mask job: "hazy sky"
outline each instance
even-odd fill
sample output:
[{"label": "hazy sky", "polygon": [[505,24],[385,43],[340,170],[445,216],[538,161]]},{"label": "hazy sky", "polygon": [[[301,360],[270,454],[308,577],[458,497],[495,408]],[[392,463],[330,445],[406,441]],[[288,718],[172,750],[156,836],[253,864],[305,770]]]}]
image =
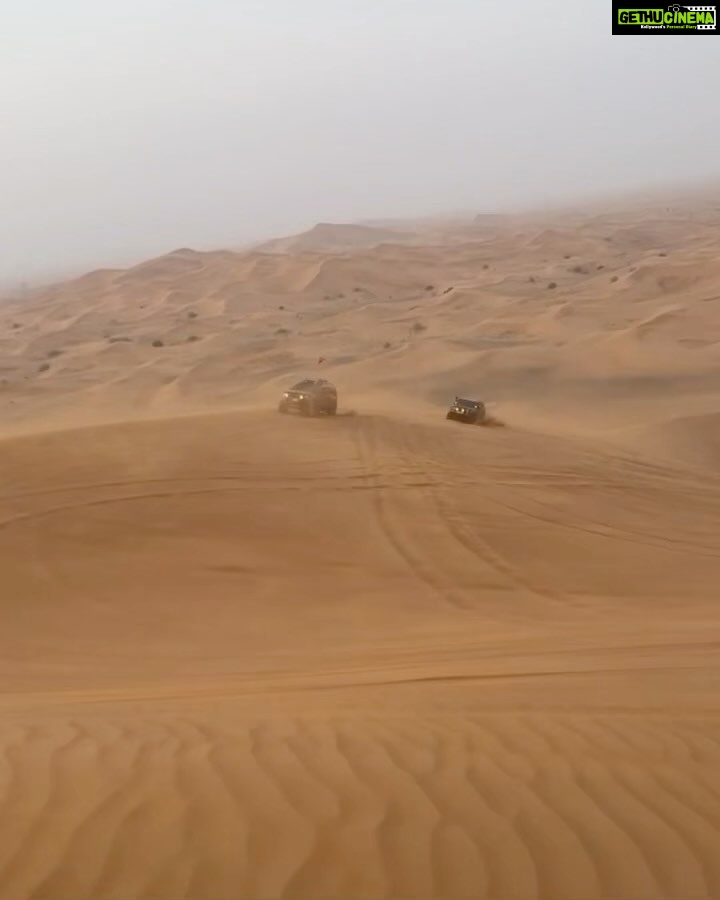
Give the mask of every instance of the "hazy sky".
[{"label": "hazy sky", "polygon": [[577,0],[561,4],[539,4],[534,0],[149,0],[0,0],[0,280],[130,261],[181,246],[229,246],[327,221],[461,209],[484,211],[693,176],[719,175],[720,38],[711,36],[611,36],[610,0]]}]

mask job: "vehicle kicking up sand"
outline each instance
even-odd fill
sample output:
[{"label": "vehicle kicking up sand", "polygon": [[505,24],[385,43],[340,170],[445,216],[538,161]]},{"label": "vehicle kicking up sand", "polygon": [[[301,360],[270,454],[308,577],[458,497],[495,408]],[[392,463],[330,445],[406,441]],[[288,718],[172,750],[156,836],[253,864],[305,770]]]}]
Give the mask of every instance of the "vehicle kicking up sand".
[{"label": "vehicle kicking up sand", "polygon": [[471,424],[478,424],[484,421],[486,417],[486,412],[484,403],[480,401],[460,398],[456,396],[446,415],[446,419],[458,421]]},{"label": "vehicle kicking up sand", "polygon": [[294,411],[306,416],[312,416],[320,414],[335,415],[337,411],[337,392],[335,387],[325,379],[304,379],[285,392],[278,406],[278,412],[287,413]]}]

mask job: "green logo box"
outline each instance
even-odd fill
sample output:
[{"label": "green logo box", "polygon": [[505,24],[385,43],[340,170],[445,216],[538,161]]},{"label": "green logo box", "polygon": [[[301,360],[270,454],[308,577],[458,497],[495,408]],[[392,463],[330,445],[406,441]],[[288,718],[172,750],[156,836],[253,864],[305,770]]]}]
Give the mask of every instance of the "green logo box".
[{"label": "green logo box", "polygon": [[664,34],[703,35],[718,34],[718,7],[714,5],[697,5],[687,6],[676,3],[672,3],[662,7],[630,7],[622,4],[622,0],[613,0],[613,22],[612,31],[613,35],[626,34],[660,35]]}]

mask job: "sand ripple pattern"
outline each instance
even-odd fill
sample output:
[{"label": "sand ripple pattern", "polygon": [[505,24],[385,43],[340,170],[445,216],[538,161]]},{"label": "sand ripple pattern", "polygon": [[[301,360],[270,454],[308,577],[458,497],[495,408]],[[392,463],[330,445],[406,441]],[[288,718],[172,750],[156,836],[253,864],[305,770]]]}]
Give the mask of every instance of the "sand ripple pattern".
[{"label": "sand ripple pattern", "polygon": [[638,723],[628,716],[539,716],[519,715],[443,716],[392,718],[279,718],[216,723],[191,718],[146,721],[84,718],[26,725],[19,721],[2,729],[0,748],[0,897],[4,900],[103,900],[113,898],[249,898],[486,898],[576,900],[580,898],[713,898],[720,895],[720,724],[656,716]]}]

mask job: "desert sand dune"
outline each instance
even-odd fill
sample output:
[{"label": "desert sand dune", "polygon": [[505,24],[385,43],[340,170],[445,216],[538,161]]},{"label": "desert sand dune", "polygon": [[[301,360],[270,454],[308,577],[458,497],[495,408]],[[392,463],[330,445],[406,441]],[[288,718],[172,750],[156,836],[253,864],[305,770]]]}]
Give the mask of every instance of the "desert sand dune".
[{"label": "desert sand dune", "polygon": [[415,231],[408,231],[401,227],[386,227],[382,225],[331,223],[318,223],[307,231],[290,237],[277,239],[265,243],[256,248],[262,252],[285,253],[294,253],[306,251],[330,253],[372,247],[387,241],[392,242],[412,241],[416,236]]},{"label": "desert sand dune", "polygon": [[[672,250],[673,289],[659,290],[662,237],[675,240],[677,216],[618,211],[572,221],[478,223],[421,242],[322,252],[176,253],[123,272],[96,273],[0,308],[0,899],[69,900],[339,898],[709,900],[720,895],[720,618],[720,479],[717,269],[696,276],[714,220],[707,211],[699,228],[684,217],[681,246]],[[273,408],[287,383],[307,374],[331,377],[340,390],[340,416],[320,420],[278,416]],[[472,428],[444,421],[444,407],[456,393],[482,397],[506,428]]]}]

